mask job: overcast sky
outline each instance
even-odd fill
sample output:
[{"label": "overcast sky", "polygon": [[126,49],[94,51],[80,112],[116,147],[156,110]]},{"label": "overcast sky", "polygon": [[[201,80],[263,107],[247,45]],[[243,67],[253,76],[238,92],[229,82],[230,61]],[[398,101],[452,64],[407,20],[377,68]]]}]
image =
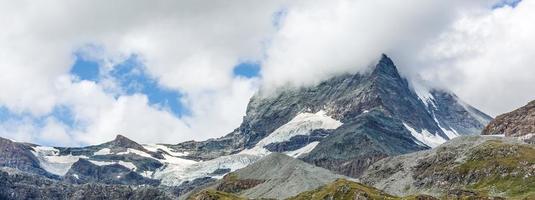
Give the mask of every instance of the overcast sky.
[{"label": "overcast sky", "polygon": [[226,1],[190,0],[166,1],[117,0],[67,1],[16,1],[0,0],[0,130],[0,136],[15,140],[50,145],[83,145],[99,143],[113,139],[119,133],[143,143],[174,143],[191,139],[202,140],[227,134],[240,124],[250,97],[260,88],[267,90],[284,86],[310,86],[336,74],[363,71],[383,53],[388,54],[413,85],[450,90],[466,102],[493,116],[516,108],[535,98],[535,0],[529,0],[435,0],[323,0],[261,1],[242,0]]}]

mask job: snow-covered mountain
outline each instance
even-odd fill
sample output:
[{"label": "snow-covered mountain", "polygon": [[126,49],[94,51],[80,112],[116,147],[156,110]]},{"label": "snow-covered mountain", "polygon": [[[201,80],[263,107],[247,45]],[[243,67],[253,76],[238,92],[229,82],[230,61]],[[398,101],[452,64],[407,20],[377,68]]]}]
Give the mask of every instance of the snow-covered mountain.
[{"label": "snow-covered mountain", "polygon": [[210,180],[222,178],[225,174],[243,168],[273,152],[278,152],[345,175],[357,177],[369,166],[378,160],[388,156],[403,154],[431,148],[460,135],[478,134],[492,118],[460,100],[454,94],[440,90],[423,91],[416,92],[410,87],[407,80],[401,77],[391,59],[384,54],[378,63],[369,72],[336,76],[310,87],[281,89],[276,94],[266,95],[264,91],[259,91],[250,101],[242,124],[231,133],[219,138],[202,141],[190,141],[177,144],[139,144],[119,134],[115,140],[103,144],[77,148],[47,147],[32,144],[18,143],[5,139],[0,139],[0,165],[72,183],[98,183],[128,185],[180,186],[185,184],[189,187],[198,182],[205,183]]},{"label": "snow-covered mountain", "polygon": [[246,153],[254,155],[264,155],[270,152],[282,152],[297,156],[306,161],[351,176],[358,176],[365,167],[377,160],[386,156],[407,153],[434,147],[459,135],[478,134],[492,118],[460,100],[455,94],[441,90],[435,90],[415,92],[409,85],[407,80],[401,77],[391,59],[383,55],[377,65],[367,73],[345,74],[333,77],[315,86],[281,90],[277,94],[265,95],[262,90],[252,98],[248,106],[247,113],[240,127],[231,133],[221,138],[198,142],[192,141],[171,146],[175,150],[188,153],[192,159],[207,160],[225,155]]}]

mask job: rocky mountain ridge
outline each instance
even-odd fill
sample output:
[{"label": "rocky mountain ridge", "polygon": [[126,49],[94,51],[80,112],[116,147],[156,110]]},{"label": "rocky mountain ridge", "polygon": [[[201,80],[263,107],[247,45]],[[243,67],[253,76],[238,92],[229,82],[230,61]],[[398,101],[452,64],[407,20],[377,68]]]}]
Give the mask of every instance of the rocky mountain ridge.
[{"label": "rocky mountain ridge", "polygon": [[394,195],[404,196],[418,194],[427,194],[435,196],[439,196],[451,190],[467,189],[492,196],[498,196],[518,199],[533,198],[535,194],[533,182],[535,178],[535,146],[514,138],[510,138],[490,136],[464,136],[453,139],[434,149],[386,158],[375,163],[361,176],[360,181]]},{"label": "rocky mountain ridge", "polygon": [[507,137],[529,137],[525,139],[527,139],[534,135],[535,135],[535,101],[531,101],[526,105],[511,112],[500,115],[490,122],[485,128],[482,133],[482,135],[504,135]]}]

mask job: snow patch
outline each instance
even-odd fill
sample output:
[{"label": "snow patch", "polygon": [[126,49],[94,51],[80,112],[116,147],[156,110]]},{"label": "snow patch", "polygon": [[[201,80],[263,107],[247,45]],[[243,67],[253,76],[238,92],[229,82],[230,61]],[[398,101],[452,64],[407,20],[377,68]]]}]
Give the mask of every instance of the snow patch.
[{"label": "snow patch", "polygon": [[[300,135],[310,135],[311,131],[319,129],[335,129],[341,126],[343,123],[328,116],[327,116],[325,111],[321,110],[315,113],[301,113],[299,114],[287,123],[278,128],[266,137],[261,140],[252,148],[243,150],[238,154],[259,155],[264,156],[272,152],[264,148],[266,146],[273,143],[277,143],[287,141],[289,141],[292,137]],[[312,145],[307,147],[312,149],[313,149]],[[286,153],[293,153],[291,152],[283,152]]]},{"label": "snow patch", "polygon": [[136,154],[141,156],[146,157],[152,158],[153,157],[149,154],[145,152],[135,149],[128,148],[126,152],[120,152],[116,154],[118,155],[122,155],[131,153]]},{"label": "snow patch", "polygon": [[93,155],[106,155],[111,154],[111,150],[108,148],[102,148],[104,149],[100,149],[99,151],[93,153]]},{"label": "snow patch", "polygon": [[117,162],[109,161],[101,161],[91,160],[87,160],[90,162],[94,164],[99,166],[110,165],[114,164]]},{"label": "snow patch", "polygon": [[121,165],[131,170],[135,171],[137,168],[134,164],[130,162],[120,161],[103,161],[87,160],[90,162],[94,164],[99,166],[103,166],[117,164]]},{"label": "snow patch", "polygon": [[39,161],[39,165],[44,169],[49,172],[60,176],[64,176],[75,162],[76,162],[81,158],[88,158],[85,156],[74,156],[70,155],[60,156],[59,154],[59,150],[53,147],[36,146],[33,149],[32,153],[36,156]]},{"label": "snow patch", "polygon": [[316,142],[312,142],[305,146],[299,149],[292,151],[285,152],[286,155],[293,157],[298,157],[304,154],[311,152],[319,143],[319,141],[314,141]]},{"label": "snow patch", "polygon": [[163,151],[167,153],[172,156],[178,157],[181,156],[185,156],[189,155],[189,152],[177,152],[174,150],[164,145],[156,144],[146,144],[142,146],[148,150],[153,152],[157,152],[159,150]]},{"label": "snow patch", "polygon": [[155,171],[151,178],[161,179],[161,184],[169,186],[178,185],[185,181],[190,181],[195,179],[209,176],[213,178],[222,178],[223,175],[218,175],[214,176],[210,174],[218,169],[229,169],[232,171],[243,168],[252,163],[255,162],[261,158],[261,156],[250,155],[244,154],[233,154],[235,155],[224,156],[211,160],[202,162],[198,162],[193,164],[184,163],[180,164],[168,164],[162,169]]},{"label": "snow patch", "polygon": [[130,162],[120,161],[117,163],[133,171],[135,171],[137,168],[134,164]]},{"label": "snow patch", "polygon": [[281,126],[259,142],[258,145],[265,145],[280,142],[287,141],[291,138],[298,135],[309,135],[312,130],[319,129],[336,129],[343,124],[339,121],[334,119],[326,115],[325,111],[321,110],[316,113],[300,113],[286,124]]},{"label": "snow patch", "polygon": [[428,146],[433,148],[447,141],[446,139],[438,135],[432,134],[428,131],[425,129],[424,129],[420,132],[417,131],[405,123],[403,123],[406,129],[408,129],[413,137],[414,137],[420,142]]},{"label": "snow patch", "polygon": [[451,128],[449,129],[451,130],[448,130],[444,128],[439,125],[439,127],[447,136],[449,140],[450,138],[450,140],[459,136],[459,134],[455,129]]},{"label": "snow patch", "polygon": [[413,89],[416,94],[423,103],[428,107],[431,105],[434,107],[436,107],[436,105],[434,103],[434,97],[431,93],[429,89],[421,84],[417,83],[413,84]]}]

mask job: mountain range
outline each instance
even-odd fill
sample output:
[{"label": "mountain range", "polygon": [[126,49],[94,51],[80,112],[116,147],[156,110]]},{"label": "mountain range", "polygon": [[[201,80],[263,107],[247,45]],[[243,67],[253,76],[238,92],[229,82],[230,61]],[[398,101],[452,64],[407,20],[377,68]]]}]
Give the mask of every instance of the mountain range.
[{"label": "mountain range", "polygon": [[241,125],[226,136],[204,141],[189,141],[176,144],[140,144],[119,134],[113,141],[97,145],[82,147],[48,147],[0,138],[0,198],[13,199],[143,199],[151,198],[164,199],[233,199],[249,198],[298,199],[341,198],[424,199],[458,197],[498,198],[502,196],[523,197],[531,193],[530,189],[500,186],[495,182],[516,184],[531,180],[535,157],[531,157],[532,146],[515,138],[491,136],[477,136],[484,130],[483,134],[498,134],[508,136],[528,135],[533,128],[533,102],[523,111],[499,116],[496,120],[464,102],[453,93],[440,89],[414,90],[406,79],[401,76],[392,60],[383,54],[377,63],[365,72],[338,75],[312,86],[295,88],[283,88],[273,92],[260,90],[251,99]]}]

